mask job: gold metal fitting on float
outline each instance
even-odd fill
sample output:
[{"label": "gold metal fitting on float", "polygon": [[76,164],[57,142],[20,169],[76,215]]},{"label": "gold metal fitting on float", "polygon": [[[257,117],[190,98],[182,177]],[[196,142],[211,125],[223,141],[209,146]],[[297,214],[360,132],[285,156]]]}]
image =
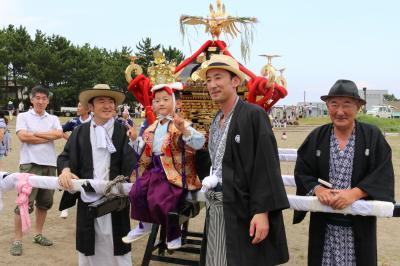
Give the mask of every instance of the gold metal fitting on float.
[{"label": "gold metal fitting on float", "polygon": [[148,68],[148,74],[152,84],[154,85],[161,84],[168,84],[176,82],[176,77],[174,74],[176,66],[176,62],[173,60],[170,62],[167,61],[164,54],[158,50],[157,50],[153,52],[154,60],[154,64]]},{"label": "gold metal fitting on float", "polygon": [[275,81],[276,73],[275,69],[272,64],[272,59],[278,57],[280,57],[280,55],[273,55],[263,54],[258,56],[266,57],[267,59],[268,60],[266,65],[262,67],[261,72],[261,76],[266,77],[268,80],[267,86],[270,87],[272,87]]},{"label": "gold metal fitting on float", "polygon": [[287,83],[286,79],[283,75],[284,70],[285,72],[285,68],[280,69],[278,70],[280,73],[281,74],[277,77],[275,82],[279,84],[280,85],[281,85],[285,88],[287,88]]},{"label": "gold metal fitting on float", "polygon": [[128,84],[131,82],[132,78],[132,73],[133,71],[136,76],[142,74],[143,72],[143,70],[141,66],[135,63],[135,61],[142,57],[136,56],[129,56],[129,57],[131,61],[130,66],[129,64],[125,71],[125,77]]}]

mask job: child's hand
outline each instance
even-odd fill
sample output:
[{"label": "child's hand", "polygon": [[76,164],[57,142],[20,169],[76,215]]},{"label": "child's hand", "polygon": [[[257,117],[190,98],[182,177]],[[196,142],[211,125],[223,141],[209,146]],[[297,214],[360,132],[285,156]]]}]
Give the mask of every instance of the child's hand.
[{"label": "child's hand", "polygon": [[130,127],[128,131],[127,132],[127,136],[133,141],[135,141],[137,139],[138,135],[135,129],[135,127]]},{"label": "child's hand", "polygon": [[174,117],[173,121],[175,126],[179,131],[183,133],[186,130],[185,123],[184,119],[182,118],[177,114],[175,114]]}]

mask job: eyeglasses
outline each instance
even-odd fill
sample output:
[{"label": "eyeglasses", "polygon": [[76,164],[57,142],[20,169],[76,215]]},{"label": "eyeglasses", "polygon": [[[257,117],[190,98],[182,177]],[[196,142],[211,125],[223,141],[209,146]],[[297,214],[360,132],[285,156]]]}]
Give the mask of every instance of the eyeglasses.
[{"label": "eyeglasses", "polygon": [[354,104],[350,103],[339,104],[337,103],[328,103],[328,108],[335,110],[338,110],[340,107],[344,110],[350,110],[354,108],[355,106]]}]

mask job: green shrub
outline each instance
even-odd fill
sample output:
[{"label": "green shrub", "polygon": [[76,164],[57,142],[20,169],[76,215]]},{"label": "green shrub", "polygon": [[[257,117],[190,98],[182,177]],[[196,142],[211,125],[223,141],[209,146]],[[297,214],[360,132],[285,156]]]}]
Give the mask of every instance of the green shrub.
[{"label": "green shrub", "polygon": [[[369,115],[361,114],[360,113],[357,117],[358,121],[374,125],[381,129],[382,131],[387,132],[400,132],[400,119],[380,118]],[[299,120],[300,125],[305,125],[316,126],[326,124],[331,122],[330,118],[328,117],[316,117],[312,118],[304,118]]]}]

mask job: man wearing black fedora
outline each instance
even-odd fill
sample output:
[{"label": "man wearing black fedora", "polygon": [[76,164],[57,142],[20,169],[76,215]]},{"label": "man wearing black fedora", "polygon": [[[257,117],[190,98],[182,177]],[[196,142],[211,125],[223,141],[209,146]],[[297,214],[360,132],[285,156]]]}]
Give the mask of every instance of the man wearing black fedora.
[{"label": "man wearing black fedora", "polygon": [[[332,123],[321,126],[312,131],[298,150],[298,155],[294,173],[297,186],[297,195],[315,195],[322,204],[327,205],[335,209],[344,209],[358,199],[375,200],[394,202],[394,174],[391,156],[391,149],[381,132],[377,127],[357,121],[356,116],[362,105],[366,103],[359,95],[356,84],[349,80],[338,80],[333,86],[327,95],[320,97],[326,103]],[[311,213],[309,231],[308,265],[377,265],[376,217],[368,216],[357,216],[315,212]],[[306,212],[295,210],[293,223],[299,223],[304,219]],[[321,179],[332,184],[332,189],[319,183],[317,179]]]},{"label": "man wearing black fedora", "polygon": [[[74,129],[57,161],[58,170],[60,174],[59,183],[66,189],[70,189],[72,185],[71,179],[78,179],[111,180],[119,175],[130,176],[134,168],[136,161],[133,149],[131,148],[125,127],[114,120],[114,113],[116,106],[123,103],[125,96],[122,92],[111,90],[107,84],[98,84],[93,88],[80,92],[79,99],[81,104],[88,107],[93,113],[93,118],[90,122],[85,123]],[[79,265],[111,265],[128,266],[132,265],[131,254],[131,246],[122,242],[121,238],[130,231],[129,206],[120,211],[115,211],[95,219],[89,212],[88,205],[99,199],[101,195],[85,193],[79,193],[72,194],[65,190],[60,205],[60,210],[74,206],[77,200],[76,247],[78,254]]]}]

